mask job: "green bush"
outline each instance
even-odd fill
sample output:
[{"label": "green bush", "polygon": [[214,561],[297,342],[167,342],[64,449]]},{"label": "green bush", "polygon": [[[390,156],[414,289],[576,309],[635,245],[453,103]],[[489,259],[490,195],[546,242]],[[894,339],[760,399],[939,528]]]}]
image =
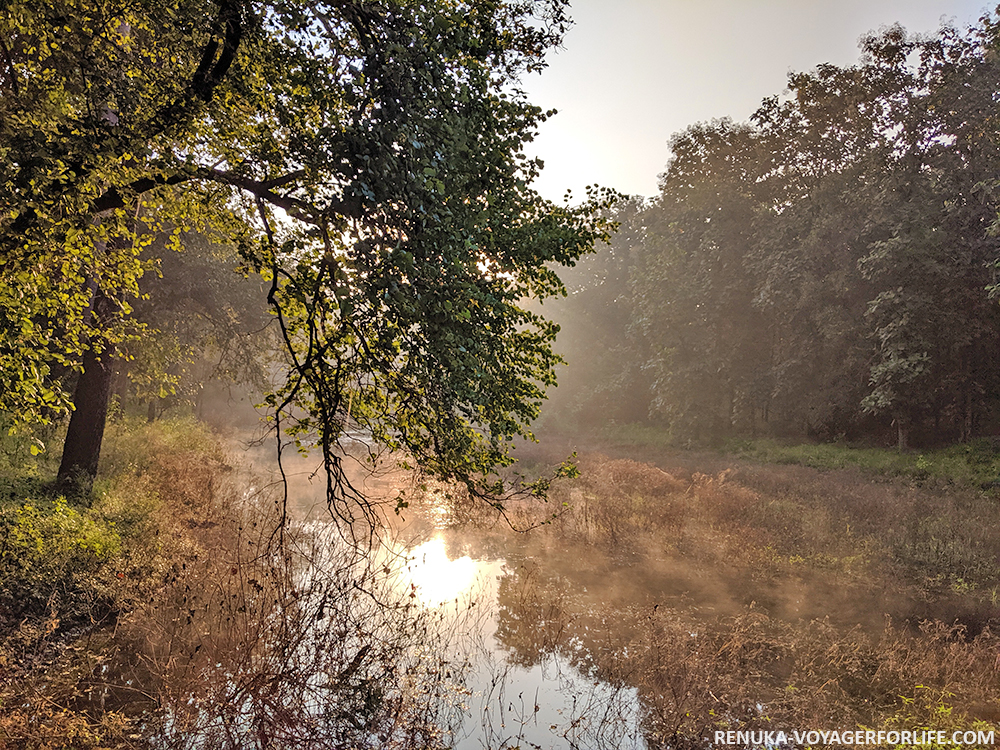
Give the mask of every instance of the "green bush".
[{"label": "green bush", "polygon": [[6,607],[15,617],[57,607],[55,601],[64,602],[82,598],[89,607],[100,602],[97,590],[101,587],[102,567],[122,552],[122,539],[115,522],[90,509],[73,507],[63,496],[52,500],[26,500],[21,504],[3,508],[0,512],[0,599],[6,601]]},{"label": "green bush", "polygon": [[[219,449],[208,430],[190,418],[161,421],[150,425],[133,421],[117,421],[108,431],[100,472],[87,506],[61,497],[48,497],[45,491],[55,472],[52,456],[25,450],[25,438],[8,436],[0,440],[0,619],[13,627],[26,616],[55,618],[68,623],[103,616],[125,608],[129,599],[137,596],[153,574],[159,552],[157,509],[161,506],[158,491],[166,480],[157,468],[176,459],[186,463],[193,454],[215,457]],[[167,484],[163,489],[172,491],[181,487]]]}]

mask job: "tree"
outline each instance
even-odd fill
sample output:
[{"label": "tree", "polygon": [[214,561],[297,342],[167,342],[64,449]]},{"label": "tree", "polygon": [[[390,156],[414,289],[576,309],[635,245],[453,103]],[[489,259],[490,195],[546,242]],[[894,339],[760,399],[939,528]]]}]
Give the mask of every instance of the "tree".
[{"label": "tree", "polygon": [[[1000,254],[1000,243],[986,231],[1000,207],[990,186],[1000,165],[1000,145],[996,125],[996,28],[985,18],[979,28],[964,36],[947,27],[934,39],[913,38],[901,33],[873,37],[866,42],[868,65],[899,81],[887,131],[892,134],[880,191],[872,205],[872,224],[878,235],[858,265],[880,291],[869,303],[867,319],[879,351],[871,368],[870,391],[863,404],[870,412],[891,414],[896,427],[899,448],[906,448],[910,429],[933,422],[934,433],[947,432],[963,442],[973,435],[998,386],[995,348],[1000,317],[987,289],[991,280],[990,267]],[[907,56],[919,58],[912,65]]]},{"label": "tree", "polygon": [[751,265],[758,282],[754,304],[768,319],[771,350],[767,377],[769,420],[778,433],[809,434],[824,437],[851,434],[858,422],[858,405],[863,397],[872,350],[861,322],[873,291],[856,266],[870,242],[871,207],[884,166],[885,148],[879,148],[881,101],[872,77],[856,67],[820,66],[814,71],[790,75],[788,100],[767,99],[753,116],[762,145],[762,178],[768,186],[758,214]]},{"label": "tree", "polygon": [[966,33],[945,26],[935,36],[914,37],[897,25],[866,37],[860,63],[844,67],[827,64],[789,77],[789,97],[766,99],[749,126],[722,122],[694,126],[676,136],[658,200],[645,211],[646,233],[633,283],[638,322],[653,353],[646,368],[656,374],[654,407],[669,419],[677,437],[716,438],[733,429],[754,434],[760,416],[774,433],[831,437],[892,430],[901,449],[911,440],[965,440],[996,423],[1000,368],[995,348],[1000,324],[995,278],[998,261],[996,176],[1000,163],[997,112],[998,24],[989,15]]},{"label": "tree", "polygon": [[602,243],[594,253],[560,275],[567,288],[567,297],[545,305],[548,313],[561,326],[556,349],[567,361],[559,370],[559,385],[549,396],[542,413],[545,426],[574,431],[591,428],[612,421],[623,423],[638,422],[647,418],[649,409],[649,387],[643,366],[648,357],[630,331],[635,315],[630,292],[630,267],[635,249],[641,245],[645,231],[645,199],[635,197],[618,203],[608,215],[617,225],[610,243]]},{"label": "tree", "polygon": [[672,158],[660,179],[660,196],[650,209],[649,228],[639,259],[634,285],[637,324],[651,344],[655,410],[669,419],[677,438],[714,441],[727,437],[738,422],[750,425],[759,406],[758,374],[767,360],[766,327],[753,303],[755,285],[749,266],[760,167],[757,139],[752,127],[722,120],[693,126],[671,138]]},{"label": "tree", "polygon": [[[506,462],[506,444],[534,417],[557,360],[550,347],[556,328],[521,306],[521,299],[562,293],[561,283],[548,264],[571,264],[605,234],[597,195],[580,208],[557,208],[529,188],[540,165],[525,158],[521,149],[545,115],[516,89],[517,76],[543,67],[543,55],[566,30],[565,0],[390,2],[278,0],[173,0],[127,4],[92,0],[12,0],[0,22],[0,204],[11,207],[0,218],[0,374],[5,382],[0,407],[27,423],[70,404],[57,376],[67,370],[107,370],[115,348],[128,334],[129,305],[144,270],[142,252],[159,230],[195,230],[237,244],[248,267],[265,278],[286,349],[290,376],[270,399],[278,423],[303,441],[316,440],[325,458],[331,507],[350,521],[352,491],[340,467],[339,441],[349,425],[369,432],[376,443],[407,451],[421,468],[485,494],[501,490],[492,469]],[[93,429],[82,438],[84,457],[73,470],[91,478],[100,446]]]}]

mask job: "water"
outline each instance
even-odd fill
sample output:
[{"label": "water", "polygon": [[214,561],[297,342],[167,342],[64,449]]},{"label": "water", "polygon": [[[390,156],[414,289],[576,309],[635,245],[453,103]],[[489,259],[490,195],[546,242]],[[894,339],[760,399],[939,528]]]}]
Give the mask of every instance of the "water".
[{"label": "water", "polygon": [[483,558],[448,550],[448,530],[438,530],[433,537],[406,550],[398,584],[405,591],[409,586],[424,607],[448,611],[459,626],[449,648],[460,652],[470,666],[464,677],[466,692],[463,721],[453,730],[452,745],[457,750],[521,747],[544,748],[645,748],[641,733],[641,709],[636,689],[603,681],[589,664],[587,648],[579,638],[562,642],[562,608],[541,605],[529,590],[538,569],[496,558]]},{"label": "water", "polygon": [[[427,656],[453,668],[447,685],[434,687],[442,696],[440,721],[446,728],[446,746],[459,750],[526,748],[552,749],[571,748],[646,748],[642,733],[642,707],[636,688],[602,678],[591,652],[594,641],[567,633],[567,624],[582,611],[591,610],[596,625],[602,600],[596,580],[588,584],[557,573],[559,566],[546,552],[542,538],[517,534],[501,522],[464,530],[452,526],[455,519],[445,497],[429,492],[417,508],[409,508],[400,516],[389,513],[390,526],[369,564],[374,571],[388,571],[386,580],[398,601],[415,603],[433,621],[435,635],[427,640],[438,653]],[[292,517],[320,541],[318,548],[335,549],[337,537],[328,516],[314,460],[296,457],[286,463]],[[372,499],[392,498],[412,480],[406,472],[360,473],[351,479]],[[561,563],[578,568],[570,556]],[[581,624],[581,633],[591,633],[591,626]],[[266,453],[257,459],[266,466]]]}]

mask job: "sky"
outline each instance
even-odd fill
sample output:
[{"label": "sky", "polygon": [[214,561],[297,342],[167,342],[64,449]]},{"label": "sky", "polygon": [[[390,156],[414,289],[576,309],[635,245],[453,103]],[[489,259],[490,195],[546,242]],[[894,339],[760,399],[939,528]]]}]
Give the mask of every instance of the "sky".
[{"label": "sky", "polygon": [[657,177],[667,164],[669,136],[694,123],[721,117],[745,121],[765,98],[784,92],[788,72],[813,69],[818,63],[851,64],[859,59],[858,41],[865,33],[898,22],[911,32],[933,32],[950,19],[962,29],[975,22],[991,4],[982,0],[571,0],[575,24],[564,40],[563,48],[550,54],[548,69],[525,78],[522,87],[533,104],[560,112],[543,124],[527,152],[544,160],[545,168],[534,186],[547,198],[561,203],[567,189],[573,190],[573,203],[583,199],[585,185],[597,184],[629,194],[656,195]]}]

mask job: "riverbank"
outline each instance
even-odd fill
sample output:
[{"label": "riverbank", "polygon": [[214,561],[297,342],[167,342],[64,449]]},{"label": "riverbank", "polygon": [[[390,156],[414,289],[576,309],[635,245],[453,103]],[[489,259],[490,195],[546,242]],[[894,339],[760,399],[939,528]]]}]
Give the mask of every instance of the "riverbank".
[{"label": "riverbank", "polygon": [[184,419],[145,424],[118,420],[108,430],[100,475],[90,496],[67,499],[48,490],[56,468],[52,454],[35,456],[11,439],[5,445],[0,514],[0,709],[0,746],[11,748],[127,748],[143,746],[142,723],[162,705],[160,679],[140,635],[153,631],[153,613],[197,564],[228,543],[222,532],[231,516],[234,499],[230,467],[208,429],[192,420]]},{"label": "riverbank", "polygon": [[48,456],[30,457],[30,451],[7,450],[0,515],[0,749],[9,750],[195,748],[340,748],[376,746],[393,750],[446,748],[446,717],[460,697],[462,664],[451,664],[445,653],[451,622],[417,604],[410,589],[400,589],[397,562],[379,564],[346,541],[331,520],[290,519],[282,526],[281,493],[268,473],[237,466],[206,427],[189,418],[153,423],[115,422],[107,435],[101,472],[89,498],[66,499],[47,492],[55,468]]},{"label": "riverbank", "polygon": [[[886,472],[846,461],[836,469],[765,461],[763,455],[679,451],[649,442],[635,446],[607,440],[603,446],[591,441],[579,455],[580,478],[555,487],[549,505],[566,508],[558,522],[530,533],[546,537],[533,546],[549,550],[536,591],[538,607],[552,592],[602,588],[599,596],[564,598],[556,648],[579,654],[605,679],[636,685],[648,711],[646,736],[671,747],[702,747],[713,731],[833,726],[954,729],[974,726],[995,730],[1000,716],[1000,641],[994,633],[999,620],[1000,534],[996,492],[955,476]],[[529,465],[561,460],[574,445],[565,440],[536,448],[519,448]]]}]

